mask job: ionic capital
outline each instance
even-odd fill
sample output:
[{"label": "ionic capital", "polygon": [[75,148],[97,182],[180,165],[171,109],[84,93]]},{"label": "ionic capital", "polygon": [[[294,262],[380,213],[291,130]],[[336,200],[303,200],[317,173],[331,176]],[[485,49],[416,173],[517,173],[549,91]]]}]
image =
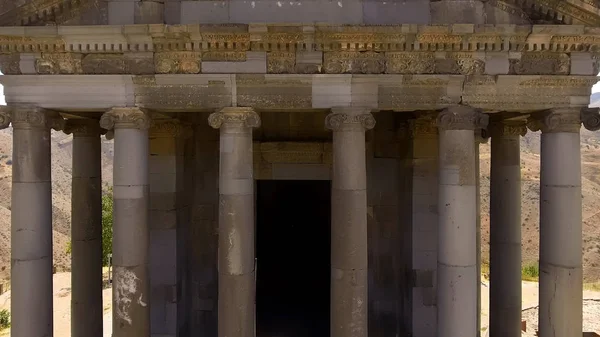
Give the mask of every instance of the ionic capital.
[{"label": "ionic capital", "polygon": [[475,140],[476,144],[487,144],[490,138],[490,135],[488,130],[486,129],[480,129],[474,131]]},{"label": "ionic capital", "polygon": [[[64,129],[65,121],[58,112],[37,107],[27,106],[16,106],[7,108],[10,110],[10,122],[15,129],[21,129],[44,128],[53,129],[57,131],[60,131]],[[5,115],[2,119],[2,126],[4,126],[8,121]]]},{"label": "ionic capital", "polygon": [[587,130],[592,131],[596,131],[600,130],[600,109],[596,108],[584,108],[581,112],[581,118],[583,125]]},{"label": "ionic capital", "polygon": [[100,120],[100,127],[107,130],[117,129],[121,128],[128,129],[137,129],[146,130],[150,128],[152,121],[149,113],[137,107],[115,107],[103,114]]},{"label": "ionic capital", "polygon": [[358,126],[362,127],[365,130],[369,130],[375,127],[376,122],[369,109],[360,107],[340,107],[336,108],[331,108],[332,112],[326,117],[325,122],[326,128],[335,131],[339,131],[348,128],[354,128]]},{"label": "ionic capital", "polygon": [[162,138],[171,138],[180,137],[187,138],[191,136],[192,132],[191,126],[180,122],[181,121],[170,119],[163,120],[154,120],[150,129],[149,130],[149,134],[151,137]]},{"label": "ionic capital", "polygon": [[539,115],[530,117],[527,126],[532,132],[541,131],[544,133],[554,133],[559,132],[576,133],[580,132],[581,126],[581,108],[562,108],[552,110]]},{"label": "ionic capital", "polygon": [[440,130],[472,130],[483,129],[487,127],[489,120],[489,116],[476,109],[466,106],[460,105],[445,108],[437,117],[437,125]]},{"label": "ionic capital", "polygon": [[409,121],[409,125],[412,138],[426,137],[430,137],[434,136],[438,134],[438,129],[436,119],[438,113],[427,113],[420,115],[416,118]]},{"label": "ionic capital", "polygon": [[255,128],[260,127],[261,123],[260,116],[252,108],[242,107],[228,107],[209,115],[208,121],[210,126],[216,129],[223,127],[221,126],[247,128]]},{"label": "ionic capital", "polygon": [[69,134],[73,134],[74,137],[97,137],[106,132],[106,130],[100,128],[99,121],[94,119],[86,119],[83,118],[79,119],[68,119],[65,124],[64,133]]},{"label": "ionic capital", "polygon": [[527,120],[499,120],[497,121],[493,121],[490,125],[490,133],[491,137],[514,137],[525,136],[527,132]]}]

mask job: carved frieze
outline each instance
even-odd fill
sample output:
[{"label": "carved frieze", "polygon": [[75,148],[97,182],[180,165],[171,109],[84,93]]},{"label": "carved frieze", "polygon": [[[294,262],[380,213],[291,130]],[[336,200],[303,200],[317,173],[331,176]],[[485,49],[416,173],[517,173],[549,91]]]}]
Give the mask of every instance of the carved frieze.
[{"label": "carved frieze", "polygon": [[166,52],[156,53],[154,58],[156,73],[163,74],[196,74],[200,72],[201,66],[201,53],[197,52],[185,52],[180,51],[176,52]]},{"label": "carved frieze", "polygon": [[474,57],[473,53],[456,53],[450,52],[445,54],[443,58],[437,58],[435,64],[435,73],[442,74],[451,74],[474,75],[480,75],[484,73],[485,67],[485,62],[482,60]]},{"label": "carved frieze", "polygon": [[267,73],[274,74],[282,74],[295,73],[295,66],[296,54],[293,52],[268,52],[267,55]]},{"label": "carved frieze", "polygon": [[409,120],[409,125],[410,133],[413,138],[424,137],[429,137],[437,135],[438,131],[436,121],[437,113],[433,112],[434,113],[427,113],[419,115],[417,118]]},{"label": "carved frieze", "polygon": [[21,74],[20,65],[20,54],[0,54],[0,71],[5,75],[17,75]]},{"label": "carved frieze", "polygon": [[42,53],[37,59],[36,57],[35,68],[38,74],[48,74],[52,75],[57,74],[78,74],[82,72],[82,55],[78,53]]},{"label": "carved frieze", "polygon": [[522,53],[522,54],[520,59],[510,59],[509,62],[510,65],[509,74],[526,75],[547,75],[551,74],[558,75],[567,75],[570,71],[570,58],[567,54],[563,53],[536,52]]},{"label": "carved frieze", "polygon": [[391,74],[431,74],[435,72],[435,54],[431,52],[385,52],[386,64],[386,73]]},{"label": "carved frieze", "polygon": [[123,54],[88,54],[83,58],[82,63],[82,68],[84,73],[89,74],[124,74],[128,73],[128,68]]},{"label": "carved frieze", "polygon": [[239,74],[236,76],[237,98],[237,104],[243,106],[252,106],[258,108],[312,108],[312,83],[306,79],[308,78],[300,79],[294,77],[288,78],[267,79],[265,75],[255,74]]},{"label": "carved frieze", "polygon": [[355,74],[377,74],[385,72],[385,59],[383,53],[373,52],[326,52],[324,55],[323,69],[325,73],[334,74],[342,74],[346,73]]}]

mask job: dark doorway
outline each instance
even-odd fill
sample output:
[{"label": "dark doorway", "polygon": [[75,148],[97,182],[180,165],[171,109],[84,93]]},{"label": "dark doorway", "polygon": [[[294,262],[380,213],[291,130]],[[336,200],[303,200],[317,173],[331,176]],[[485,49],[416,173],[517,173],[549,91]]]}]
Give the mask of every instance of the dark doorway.
[{"label": "dark doorway", "polygon": [[320,181],[259,180],[257,184],[257,229],[256,244],[257,266],[257,337],[329,337],[330,267],[330,181]]}]

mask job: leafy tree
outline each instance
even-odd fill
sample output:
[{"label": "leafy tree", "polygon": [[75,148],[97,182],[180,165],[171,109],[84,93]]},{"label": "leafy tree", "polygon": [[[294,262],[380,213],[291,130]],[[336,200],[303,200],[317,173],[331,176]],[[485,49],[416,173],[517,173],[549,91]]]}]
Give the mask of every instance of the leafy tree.
[{"label": "leafy tree", "polygon": [[4,309],[2,310],[0,310],[0,330],[7,328],[9,328],[11,324],[10,323],[10,313],[8,310]]},{"label": "leafy tree", "polygon": [[110,262],[109,256],[112,254],[113,220],[113,192],[112,187],[109,187],[102,197],[102,262],[103,266],[109,266]]}]

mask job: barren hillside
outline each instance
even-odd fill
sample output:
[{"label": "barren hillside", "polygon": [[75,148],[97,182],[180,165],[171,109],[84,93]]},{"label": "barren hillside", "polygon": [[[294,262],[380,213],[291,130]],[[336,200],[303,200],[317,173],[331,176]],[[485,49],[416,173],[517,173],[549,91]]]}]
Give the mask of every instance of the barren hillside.
[{"label": "barren hillside", "polygon": [[[588,281],[595,281],[600,280],[600,132],[593,133],[582,129],[581,140],[582,164],[583,228],[583,250],[584,278]],[[524,263],[534,263],[538,262],[539,238],[539,202],[540,156],[540,133],[528,132],[521,142],[522,201],[522,231],[523,259]],[[482,242],[483,258],[487,259],[489,255],[489,190],[490,158],[490,143],[480,146],[481,157],[482,229]]]}]

